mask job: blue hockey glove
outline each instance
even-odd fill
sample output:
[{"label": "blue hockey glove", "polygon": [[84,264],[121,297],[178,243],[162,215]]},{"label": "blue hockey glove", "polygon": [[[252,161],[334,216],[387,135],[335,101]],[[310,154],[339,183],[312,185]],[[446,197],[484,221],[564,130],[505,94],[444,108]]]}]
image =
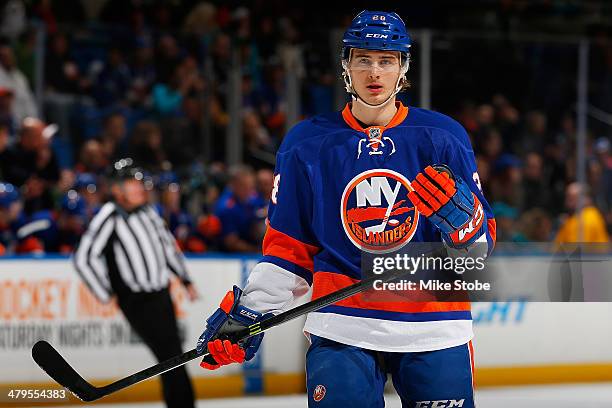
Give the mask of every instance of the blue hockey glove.
[{"label": "blue hockey glove", "polygon": [[449,167],[445,165],[426,166],[423,172],[419,173],[411,184],[413,191],[409,192],[409,197],[419,212],[424,215],[441,230],[442,236],[446,243],[455,248],[466,248],[485,232],[485,217],[482,205],[475,194],[471,191],[466,183],[459,177],[455,177]]},{"label": "blue hockey glove", "polygon": [[235,337],[236,332],[262,319],[262,314],[240,305],[239,302],[243,291],[235,285],[232,291],[227,292],[216,312],[207,319],[207,324],[203,334],[199,337],[196,348],[201,354],[206,347],[210,354],[203,359],[200,366],[206,369],[213,370],[230,363],[242,363],[253,358],[261,343],[264,333],[254,336],[239,342]]}]

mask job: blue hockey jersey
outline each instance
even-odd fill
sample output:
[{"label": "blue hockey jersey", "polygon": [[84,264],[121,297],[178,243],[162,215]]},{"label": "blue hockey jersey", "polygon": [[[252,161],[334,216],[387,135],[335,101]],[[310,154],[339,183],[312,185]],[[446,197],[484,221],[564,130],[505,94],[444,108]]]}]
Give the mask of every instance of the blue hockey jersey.
[{"label": "blue hockey jersey", "polygon": [[[447,164],[457,176],[465,180],[482,205],[488,227],[479,241],[487,241],[491,249],[495,241],[495,222],[492,212],[481,191],[474,156],[467,133],[459,123],[440,113],[398,104],[396,114],[387,126],[371,126],[364,129],[353,116],[348,104],[342,112],[317,116],[301,122],[288,132],[278,152],[267,230],[263,246],[263,258],[251,273],[242,302],[248,307],[263,312],[282,312],[312,287],[313,300],[361,280],[361,251],[383,254],[400,248],[410,242],[441,242],[440,231],[414,208],[408,197],[411,180],[428,165]],[[358,294],[308,315],[303,331],[343,343],[374,350],[404,352],[434,350],[466,343],[473,337],[469,302],[369,302]]]}]

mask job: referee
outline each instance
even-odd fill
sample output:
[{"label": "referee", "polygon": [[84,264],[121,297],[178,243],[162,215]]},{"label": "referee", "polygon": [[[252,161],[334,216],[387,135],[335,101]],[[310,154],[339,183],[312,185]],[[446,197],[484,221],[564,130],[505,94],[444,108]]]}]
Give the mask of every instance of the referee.
[{"label": "referee", "polygon": [[[116,298],[118,305],[132,327],[151,350],[159,361],[181,354],[182,350],[175,314],[168,287],[170,272],[178,276],[186,288],[191,301],[198,297],[187,273],[182,255],[177,249],[176,242],[157,213],[149,204],[143,181],[144,177],[143,171],[134,165],[132,159],[126,158],[115,162],[111,177],[111,191],[113,199],[104,205],[92,220],[81,238],[73,257],[75,268],[91,292],[101,301],[106,303]],[[184,366],[162,374],[163,396],[168,407],[194,407],[194,395],[190,380]]]}]

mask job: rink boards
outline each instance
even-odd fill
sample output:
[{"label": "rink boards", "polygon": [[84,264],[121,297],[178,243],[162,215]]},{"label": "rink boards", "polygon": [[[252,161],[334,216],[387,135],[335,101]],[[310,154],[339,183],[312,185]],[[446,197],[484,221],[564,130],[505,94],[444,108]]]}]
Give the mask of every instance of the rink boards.
[{"label": "rink boards", "polygon": [[[131,331],[114,305],[100,305],[89,293],[80,281],[69,259],[62,257],[10,258],[0,260],[0,388],[47,383],[49,379],[33,362],[30,356],[31,345],[39,338],[51,341],[84,377],[104,382],[128,375],[154,363],[152,357]],[[515,302],[474,303],[476,380],[479,386],[494,385],[612,380],[612,349],[608,342],[612,335],[612,303],[531,303]],[[249,367],[231,366],[212,372],[201,370],[194,361],[188,367],[200,396],[214,397],[259,392],[278,394],[303,391],[304,352],[308,344],[301,331],[303,318],[274,329],[266,335],[259,358]],[[171,289],[184,340],[184,350],[193,348],[207,316],[213,311],[224,294],[234,284],[241,284],[257,258],[209,255],[188,258],[188,268],[202,298],[191,304],[179,284],[174,281]],[[157,399],[157,385],[153,382],[146,382],[119,395],[118,399]],[[507,267],[517,268],[515,258]]]}]

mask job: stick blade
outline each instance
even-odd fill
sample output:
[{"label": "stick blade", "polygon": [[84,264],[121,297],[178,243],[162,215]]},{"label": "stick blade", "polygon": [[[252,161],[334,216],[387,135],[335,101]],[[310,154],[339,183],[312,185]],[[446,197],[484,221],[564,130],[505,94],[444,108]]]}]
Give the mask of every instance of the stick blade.
[{"label": "stick blade", "polygon": [[83,401],[87,402],[95,400],[102,396],[98,389],[83,379],[68,363],[51,344],[45,341],[39,341],[32,347],[32,356],[34,360],[51,378],[74,394],[77,397]]}]

